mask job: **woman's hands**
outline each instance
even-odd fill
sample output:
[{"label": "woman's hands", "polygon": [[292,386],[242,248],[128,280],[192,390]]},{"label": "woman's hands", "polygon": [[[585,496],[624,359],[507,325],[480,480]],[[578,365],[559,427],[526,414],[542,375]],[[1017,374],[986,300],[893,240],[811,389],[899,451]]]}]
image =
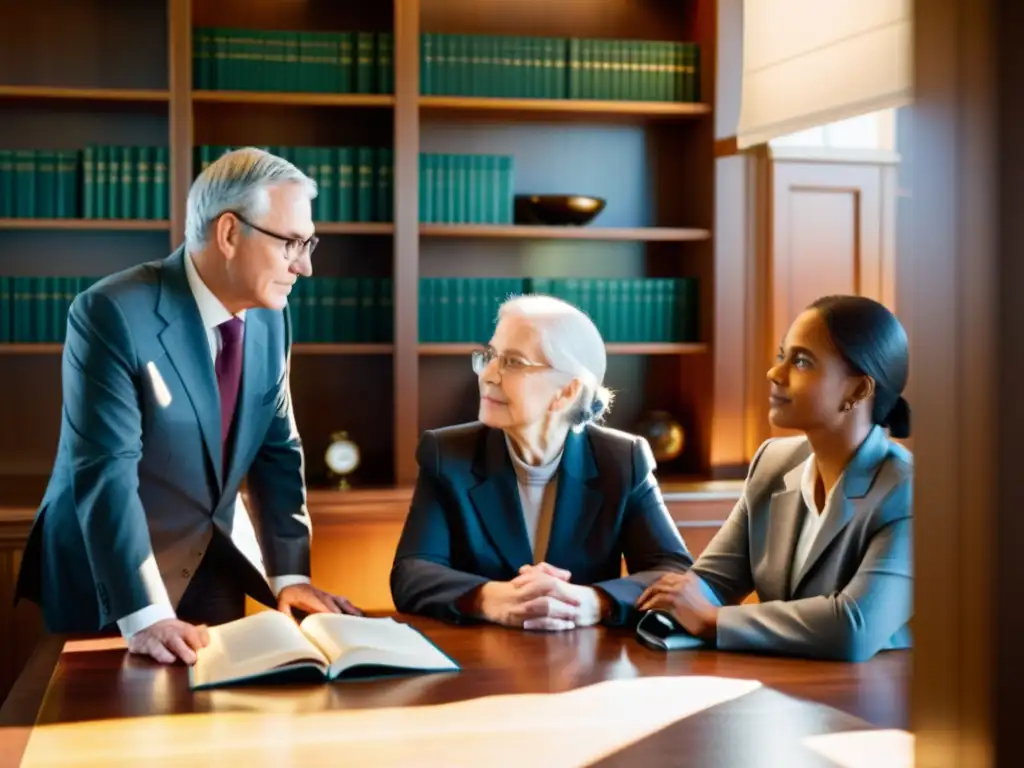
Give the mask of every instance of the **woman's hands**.
[{"label": "woman's hands", "polygon": [[718,608],[709,601],[702,592],[698,577],[691,572],[685,574],[673,573],[665,574],[647,588],[641,595],[636,604],[641,611],[662,610],[671,614],[693,636],[712,641],[716,640],[717,628]]},{"label": "woman's hands", "polygon": [[477,590],[474,601],[475,613],[493,623],[530,630],[560,631],[597,624],[608,613],[610,602],[606,595],[595,588],[570,584],[571,573],[545,563],[522,566],[518,576],[510,582],[488,582]]}]

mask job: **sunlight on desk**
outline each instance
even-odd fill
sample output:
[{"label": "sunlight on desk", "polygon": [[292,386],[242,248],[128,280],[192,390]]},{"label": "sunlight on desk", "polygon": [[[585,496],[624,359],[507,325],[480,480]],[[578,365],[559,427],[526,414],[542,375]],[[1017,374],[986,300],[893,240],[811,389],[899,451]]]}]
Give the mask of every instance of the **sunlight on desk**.
[{"label": "sunlight on desk", "polygon": [[912,768],[914,761],[914,736],[906,731],[891,729],[886,730],[859,731],[813,736],[803,740],[804,746],[826,758],[842,768]]},{"label": "sunlight on desk", "polygon": [[260,712],[231,712],[150,717],[39,726],[32,733],[22,766],[112,766],[145,763],[147,767],[237,764],[256,765],[443,765],[447,766],[522,765],[527,754],[543,759],[546,764],[583,765],[592,763],[699,711],[746,695],[762,686],[758,681],[697,677],[657,677],[608,681],[562,693],[502,695],[436,705],[282,715],[276,706]]}]

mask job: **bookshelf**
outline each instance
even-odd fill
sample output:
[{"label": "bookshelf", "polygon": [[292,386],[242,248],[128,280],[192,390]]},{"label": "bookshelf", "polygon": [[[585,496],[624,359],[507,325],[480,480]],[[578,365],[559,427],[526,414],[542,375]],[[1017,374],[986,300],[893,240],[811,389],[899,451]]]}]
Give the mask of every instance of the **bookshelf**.
[{"label": "bookshelf", "polygon": [[[247,145],[310,148],[378,147],[392,151],[392,188],[386,220],[319,220],[315,277],[333,281],[365,280],[392,287],[388,339],[306,339],[294,345],[292,390],[312,488],[324,484],[323,453],[332,432],[347,429],[364,454],[356,487],[407,485],[416,480],[415,447],[422,429],[476,418],[476,385],[468,361],[471,342],[426,340],[420,329],[420,279],[554,281],[694,280],[698,307],[693,338],[609,340],[608,384],[619,393],[609,424],[629,430],[647,410],[669,410],[687,429],[687,451],[660,469],[663,478],[710,476],[714,386],[713,134],[715,1],[591,0],[553,4],[545,0],[491,0],[484,14],[475,0],[401,0],[380,4],[251,0],[176,0],[138,5],[128,0],[39,0],[14,7],[0,35],[0,46],[11,53],[0,62],[0,150],[81,151],[86,147],[166,146],[166,213],[153,218],[0,215],[0,274],[10,277],[98,276],[170,253],[182,240],[185,195],[199,167],[198,147]],[[464,61],[476,61],[478,40],[515,36],[545,63],[545,45],[592,41],[592,57],[619,44],[618,69],[628,69],[633,40],[699,44],[699,98],[634,98],[612,80],[574,98],[550,97],[561,76],[541,67],[532,94],[514,93],[515,81],[502,94],[425,92],[423,40],[462,41]],[[569,228],[474,220],[421,222],[421,153],[439,156],[513,157],[515,193],[594,194],[609,202],[593,225]],[[0,345],[0,397],[21,404],[0,437],[0,478],[37,473],[49,467],[60,428],[60,340],[16,341]],[[201,52],[215,51],[206,30],[239,30],[235,44],[315,46],[329,33],[349,32],[355,61],[350,82],[286,79],[294,74],[268,63],[257,81],[248,69],[213,70]],[[378,42],[390,35],[390,82],[358,69],[359,32]],[[62,24],[44,27],[43,19],[59,12]]]}]

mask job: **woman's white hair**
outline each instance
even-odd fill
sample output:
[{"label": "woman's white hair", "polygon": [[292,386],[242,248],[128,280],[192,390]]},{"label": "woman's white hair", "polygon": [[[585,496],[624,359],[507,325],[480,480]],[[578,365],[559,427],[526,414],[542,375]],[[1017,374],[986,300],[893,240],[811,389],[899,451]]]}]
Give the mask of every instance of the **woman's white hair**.
[{"label": "woman's white hair", "polygon": [[217,217],[228,211],[235,212],[253,222],[264,215],[269,206],[268,188],[283,183],[299,183],[312,201],[318,194],[317,184],[289,161],[258,148],[246,147],[226,153],[208,166],[194,181],[188,194],[185,227],[185,247],[191,252],[199,251],[206,245],[209,226]]},{"label": "woman's white hair", "polygon": [[523,317],[538,331],[540,344],[548,363],[554,368],[578,378],[582,385],[578,400],[567,416],[574,430],[580,430],[589,422],[602,420],[610,409],[614,395],[603,383],[607,365],[607,358],[604,340],[591,318],[575,306],[559,298],[538,294],[529,294],[510,298],[501,305],[498,312],[498,320],[511,316]]}]

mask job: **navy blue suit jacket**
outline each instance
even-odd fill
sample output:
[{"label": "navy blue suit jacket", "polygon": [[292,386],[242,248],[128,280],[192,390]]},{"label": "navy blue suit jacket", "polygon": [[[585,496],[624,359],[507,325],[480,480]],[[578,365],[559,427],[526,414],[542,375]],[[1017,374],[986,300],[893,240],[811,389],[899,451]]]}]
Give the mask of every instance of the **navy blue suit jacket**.
[{"label": "navy blue suit jacket", "polygon": [[[490,580],[507,581],[516,577],[521,566],[533,561],[518,492],[516,475],[502,432],[477,422],[424,432],[417,453],[420,470],[410,510],[397,549],[391,575],[392,597],[399,611],[430,616],[457,623],[473,621],[455,606],[461,596]],[[571,572],[573,583],[600,588],[614,601],[608,624],[628,624],[640,617],[633,605],[646,586],[666,571],[685,572],[693,561],[665,506],[653,472],[655,462],[645,439],[592,424],[580,433],[569,433],[558,471],[558,486],[546,562]],[[630,576],[621,576],[623,556]]]}]

